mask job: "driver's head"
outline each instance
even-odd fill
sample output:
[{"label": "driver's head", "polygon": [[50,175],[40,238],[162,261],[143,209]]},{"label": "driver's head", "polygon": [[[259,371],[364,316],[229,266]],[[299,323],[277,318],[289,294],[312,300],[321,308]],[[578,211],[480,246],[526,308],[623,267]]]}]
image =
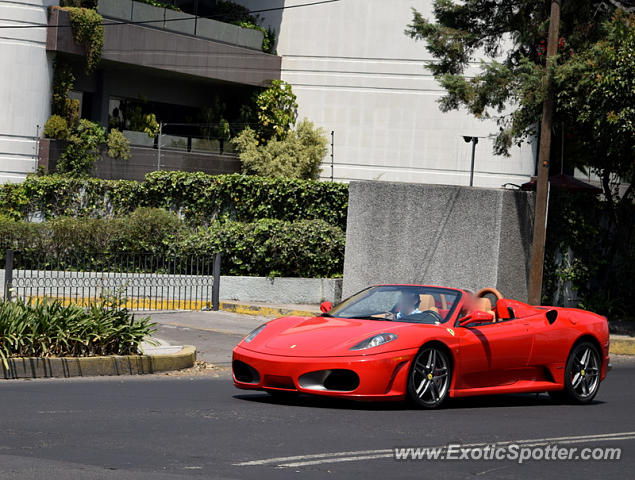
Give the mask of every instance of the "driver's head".
[{"label": "driver's head", "polygon": [[463,297],[463,305],[460,312],[464,315],[471,313],[476,308],[478,299],[474,293],[468,290]]},{"label": "driver's head", "polygon": [[420,300],[418,294],[411,292],[402,292],[399,299],[398,304],[399,311],[402,315],[406,315],[412,313],[418,305]]}]

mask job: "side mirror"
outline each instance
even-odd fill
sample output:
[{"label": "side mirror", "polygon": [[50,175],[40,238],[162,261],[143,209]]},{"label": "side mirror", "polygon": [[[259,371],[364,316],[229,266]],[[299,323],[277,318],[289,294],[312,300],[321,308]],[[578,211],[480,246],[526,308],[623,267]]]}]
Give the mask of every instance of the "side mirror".
[{"label": "side mirror", "polygon": [[333,307],[332,303],[329,301],[325,301],[320,304],[320,310],[324,313],[326,313],[330,311]]},{"label": "side mirror", "polygon": [[466,327],[472,324],[481,323],[486,323],[494,321],[494,316],[492,313],[476,310],[467,315],[459,320],[459,326]]}]

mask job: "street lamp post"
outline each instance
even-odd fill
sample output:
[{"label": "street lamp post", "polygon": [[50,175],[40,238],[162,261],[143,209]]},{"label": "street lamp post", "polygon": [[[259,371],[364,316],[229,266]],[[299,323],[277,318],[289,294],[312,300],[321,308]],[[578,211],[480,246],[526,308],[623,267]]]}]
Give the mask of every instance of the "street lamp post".
[{"label": "street lamp post", "polygon": [[463,136],[464,141],[467,143],[472,143],[471,163],[470,174],[470,179],[469,186],[473,186],[473,182],[475,163],[475,151],[476,145],[478,142],[478,137],[476,136]]}]

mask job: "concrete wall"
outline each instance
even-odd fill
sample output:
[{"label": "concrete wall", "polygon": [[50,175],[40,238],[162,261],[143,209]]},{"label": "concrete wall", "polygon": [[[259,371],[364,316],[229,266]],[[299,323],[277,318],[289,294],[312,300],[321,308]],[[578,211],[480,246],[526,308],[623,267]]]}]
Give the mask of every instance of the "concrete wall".
[{"label": "concrete wall", "polygon": [[[37,150],[38,124],[40,134],[50,112],[52,65],[52,56],[46,52],[47,28],[23,28],[17,29],[3,28],[0,38],[0,183],[22,181],[26,174],[35,170],[37,165]],[[21,26],[47,23],[47,6],[58,3],[50,0],[14,0],[10,2],[0,2],[0,26]]]},{"label": "concrete wall", "polygon": [[341,300],[342,286],[342,279],[314,278],[288,278],[282,277],[268,278],[264,277],[222,276],[220,283],[220,299],[235,300],[247,302],[260,302],[272,304],[318,304],[324,301],[329,301],[335,304]]},{"label": "concrete wall", "polygon": [[[445,92],[423,66],[432,59],[423,42],[415,42],[404,34],[405,27],[412,22],[412,7],[431,19],[432,0],[347,0],[338,2],[262,13],[265,26],[270,25],[278,31],[277,53],[282,57],[282,79],[292,84],[298,99],[300,118],[307,117],[328,132],[335,131],[335,178],[345,180],[355,179],[469,185],[471,146],[463,141],[461,135],[486,136],[499,130],[495,122],[478,120],[464,111],[440,112],[437,101]],[[481,138],[476,149],[475,186],[497,187],[508,182],[523,184],[534,172],[535,158],[532,146],[514,147],[509,158],[493,156],[491,139]],[[303,0],[237,0],[251,9],[262,9],[307,3]],[[323,176],[330,175],[330,159],[328,155],[323,166]],[[479,58],[474,58],[473,68],[478,67]]]},{"label": "concrete wall", "polygon": [[344,271],[343,296],[346,297],[372,284],[385,283],[409,283],[438,285],[476,290],[490,286],[498,288],[505,296],[526,301],[533,213],[533,193],[511,190],[418,184],[378,182],[352,182],[350,186]]}]

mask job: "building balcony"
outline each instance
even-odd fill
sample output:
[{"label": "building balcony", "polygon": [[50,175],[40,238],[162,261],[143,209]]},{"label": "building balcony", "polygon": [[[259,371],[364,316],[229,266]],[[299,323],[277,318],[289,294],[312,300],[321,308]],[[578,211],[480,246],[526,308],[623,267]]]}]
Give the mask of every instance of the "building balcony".
[{"label": "building balcony", "polygon": [[[280,79],[281,57],[262,52],[262,32],[128,0],[113,0],[99,3],[99,11],[105,19],[102,61],[106,63],[110,62],[217,81],[254,86],[264,86],[271,80]],[[50,10],[47,40],[47,50],[73,55],[85,55],[84,48],[75,43],[68,12],[54,8]],[[127,23],[108,25],[109,21],[149,22],[141,24]]]}]

